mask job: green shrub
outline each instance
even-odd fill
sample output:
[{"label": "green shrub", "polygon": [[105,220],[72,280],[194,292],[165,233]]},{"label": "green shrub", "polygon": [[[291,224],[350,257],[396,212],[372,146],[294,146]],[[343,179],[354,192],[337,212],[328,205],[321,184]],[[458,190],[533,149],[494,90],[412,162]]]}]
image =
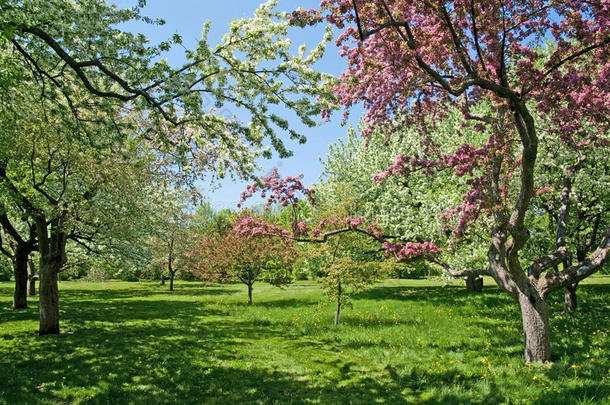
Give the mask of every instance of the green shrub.
[{"label": "green shrub", "polygon": [[9,281],[11,278],[13,274],[13,269],[11,261],[6,257],[4,256],[0,256],[0,281]]}]

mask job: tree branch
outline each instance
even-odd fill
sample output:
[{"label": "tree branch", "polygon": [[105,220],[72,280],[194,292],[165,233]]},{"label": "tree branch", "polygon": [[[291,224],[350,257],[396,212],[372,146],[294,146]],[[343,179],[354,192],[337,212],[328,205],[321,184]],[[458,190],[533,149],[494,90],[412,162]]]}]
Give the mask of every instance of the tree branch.
[{"label": "tree branch", "polygon": [[567,221],[570,207],[570,194],[572,186],[572,179],[584,162],[587,156],[583,156],[572,166],[567,169],[565,174],[564,183],[561,194],[560,201],[560,207],[557,219],[556,242],[557,249],[565,246],[566,242]]},{"label": "tree branch", "polygon": [[555,70],[559,68],[566,63],[590,51],[608,44],[610,44],[610,36],[605,39],[597,43],[593,44],[578,51],[562,59],[547,69],[543,75],[545,77],[552,73]]},{"label": "tree branch", "polygon": [[471,276],[491,275],[489,269],[477,269],[457,270],[453,269],[449,264],[433,256],[425,255],[423,259],[439,265],[449,274],[453,277],[456,278]]},{"label": "tree branch", "polygon": [[568,249],[564,246],[559,246],[557,251],[553,253],[539,258],[532,263],[527,269],[528,276],[538,279],[543,272],[553,267],[558,265],[564,261],[568,256]]},{"label": "tree branch", "polygon": [[547,273],[540,280],[538,284],[538,288],[544,299],[551,292],[557,289],[576,283],[592,274],[596,271],[603,265],[607,258],[610,250],[610,226],[608,226],[605,231],[602,239],[597,249],[586,259],[560,272],[551,272]]}]

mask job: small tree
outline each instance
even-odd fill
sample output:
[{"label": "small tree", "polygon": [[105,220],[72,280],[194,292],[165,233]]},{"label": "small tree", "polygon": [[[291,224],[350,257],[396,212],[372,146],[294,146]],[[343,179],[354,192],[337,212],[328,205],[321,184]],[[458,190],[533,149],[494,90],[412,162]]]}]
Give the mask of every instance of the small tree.
[{"label": "small tree", "polygon": [[329,299],[336,302],[336,309],[334,321],[335,326],[339,325],[342,306],[351,305],[350,297],[360,292],[372,284],[376,279],[376,275],[378,274],[379,264],[374,262],[360,262],[354,261],[350,256],[344,256],[335,260],[330,267],[326,276],[321,279],[321,282]]},{"label": "small tree", "polygon": [[292,267],[296,258],[296,252],[291,241],[258,234],[249,235],[235,231],[230,231],[226,236],[205,236],[190,254],[193,264],[193,270],[202,280],[217,282],[227,282],[237,280],[248,287],[248,304],[252,305],[252,289],[255,282],[261,280],[276,286],[287,284],[291,279]]}]

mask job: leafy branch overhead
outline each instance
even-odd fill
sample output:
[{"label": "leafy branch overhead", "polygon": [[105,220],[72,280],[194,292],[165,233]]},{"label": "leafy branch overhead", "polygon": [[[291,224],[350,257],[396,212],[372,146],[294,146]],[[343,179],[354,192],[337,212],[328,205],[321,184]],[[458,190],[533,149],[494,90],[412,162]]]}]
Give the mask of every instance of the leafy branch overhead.
[{"label": "leafy branch overhead", "polygon": [[[296,56],[291,53],[292,42],[286,38],[289,25],[289,15],[272,10],[278,1],[270,1],[260,6],[253,17],[234,21],[219,46],[212,47],[207,40],[210,23],[204,24],[202,37],[196,49],[186,51],[187,63],[180,67],[171,67],[164,58],[164,53],[173,45],[182,43],[179,35],[157,46],[151,46],[143,35],[121,31],[117,26],[128,21],[153,22],[141,15],[139,8],[123,9],[95,0],[76,2],[66,0],[30,1],[3,3],[0,29],[16,61],[26,67],[29,75],[43,88],[41,96],[67,104],[80,127],[100,112],[111,113],[105,119],[115,122],[126,108],[144,112],[163,141],[195,148],[200,143],[212,142],[232,151],[229,158],[240,163],[241,174],[246,174],[253,156],[238,154],[245,147],[264,150],[264,140],[268,139],[280,156],[290,155],[276,131],[288,131],[291,137],[304,143],[305,137],[291,129],[288,120],[270,112],[272,105],[282,105],[293,111],[304,124],[313,127],[322,107],[315,98],[328,99],[323,83],[331,83],[332,77],[313,70],[312,65],[321,58],[331,34],[329,30],[321,43],[308,54],[301,48]],[[192,136],[171,140],[158,129],[164,121],[174,125],[193,127]],[[79,100],[74,93],[84,90],[94,96]],[[124,128],[116,126],[122,137],[126,135]],[[262,154],[269,157],[270,151],[265,149]]]}]

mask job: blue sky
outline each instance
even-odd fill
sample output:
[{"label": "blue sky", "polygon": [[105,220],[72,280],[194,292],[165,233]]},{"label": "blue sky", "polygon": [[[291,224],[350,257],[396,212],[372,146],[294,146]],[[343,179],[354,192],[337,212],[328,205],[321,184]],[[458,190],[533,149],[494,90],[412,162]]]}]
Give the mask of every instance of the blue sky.
[{"label": "blue sky", "polygon": [[[251,16],[260,3],[258,0],[228,0],[220,1],[198,0],[147,0],[147,5],[142,14],[152,18],[163,18],[167,23],[163,26],[148,26],[144,24],[128,27],[128,29],[144,33],[155,44],[170,37],[177,32],[183,37],[184,45],[188,48],[195,47],[201,35],[202,24],[206,21],[212,21],[212,27],[209,36],[209,43],[213,46],[220,42],[222,36],[228,29],[228,23],[237,18]],[[340,125],[341,113],[334,113],[329,122],[315,128],[308,128],[302,125],[294,127],[309,139],[305,145],[289,141],[287,135],[282,137],[290,150],[294,152],[293,158],[281,159],[276,155],[270,160],[263,159],[259,162],[263,168],[262,175],[277,167],[282,176],[304,174],[304,182],[308,185],[318,181],[322,168],[319,158],[325,156],[329,143],[333,143],[339,138],[345,136],[347,128]],[[235,209],[240,194],[248,182],[235,182],[226,179],[217,190],[211,190],[203,183],[201,188],[214,208],[218,209],[229,208]],[[336,75],[340,74],[346,67],[346,62],[338,56],[338,49],[331,43],[324,57],[317,66],[319,70]],[[319,42],[323,33],[322,26],[314,29],[310,27],[306,29],[295,29],[289,34],[295,45],[305,44],[310,48]],[[319,0],[281,0],[278,9],[284,11],[291,11],[300,7],[307,9],[319,7]],[[168,62],[177,66],[184,62],[183,51],[178,47],[168,55]],[[132,7],[136,0],[115,0],[114,3],[121,7]],[[351,115],[350,121],[357,123],[359,116],[356,110]]]}]

